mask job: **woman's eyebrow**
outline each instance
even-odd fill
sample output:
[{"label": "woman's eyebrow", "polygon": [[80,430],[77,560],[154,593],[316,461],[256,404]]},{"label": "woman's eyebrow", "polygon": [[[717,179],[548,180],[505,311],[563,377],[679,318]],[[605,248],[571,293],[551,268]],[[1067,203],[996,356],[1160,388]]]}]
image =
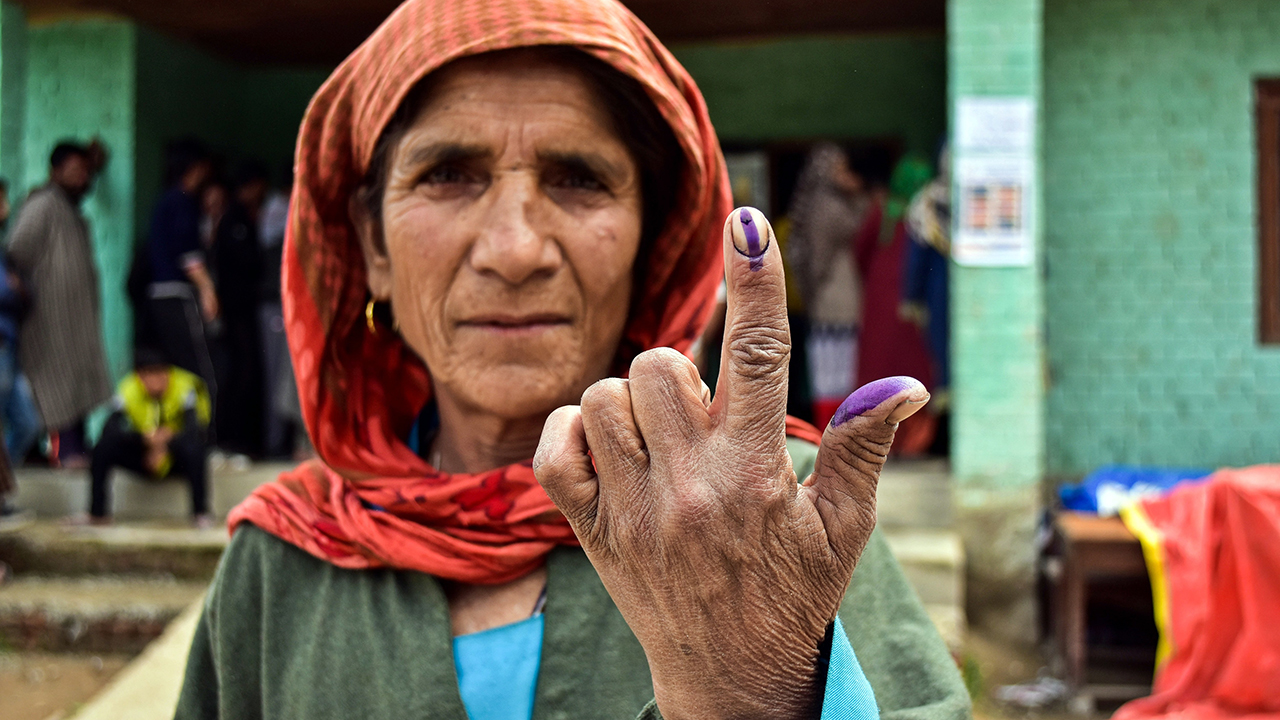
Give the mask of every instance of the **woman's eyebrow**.
[{"label": "woman's eyebrow", "polygon": [[620,181],[626,178],[626,168],[607,159],[600,154],[589,152],[565,151],[539,151],[537,156],[540,163],[553,164],[568,168],[585,170],[604,179],[615,181]]},{"label": "woman's eyebrow", "polygon": [[410,167],[416,167],[447,162],[465,161],[492,157],[493,153],[491,149],[481,145],[469,145],[461,143],[447,141],[427,144],[411,148],[404,155],[403,162]]}]

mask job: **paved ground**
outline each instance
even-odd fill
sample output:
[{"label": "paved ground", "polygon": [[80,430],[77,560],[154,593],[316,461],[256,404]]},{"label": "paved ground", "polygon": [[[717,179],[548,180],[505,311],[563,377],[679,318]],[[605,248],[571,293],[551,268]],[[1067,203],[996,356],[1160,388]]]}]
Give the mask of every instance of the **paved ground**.
[{"label": "paved ground", "polygon": [[95,694],[130,661],[131,657],[119,655],[94,656],[39,653],[24,653],[0,651],[0,716],[7,720],[44,720],[54,717],[65,717]]}]

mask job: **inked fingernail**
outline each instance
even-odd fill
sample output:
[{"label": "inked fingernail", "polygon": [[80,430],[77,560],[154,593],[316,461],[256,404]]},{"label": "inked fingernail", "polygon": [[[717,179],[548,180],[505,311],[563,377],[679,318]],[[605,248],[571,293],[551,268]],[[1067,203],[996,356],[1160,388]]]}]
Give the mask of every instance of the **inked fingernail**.
[{"label": "inked fingernail", "polygon": [[[910,390],[924,391],[923,385],[916,379],[904,376],[899,376],[878,380],[865,385],[854,392],[839,406],[831,421],[831,426],[839,426],[874,409],[898,394]],[[923,399],[904,402],[903,407],[914,407],[904,417],[896,420],[887,418],[886,422],[895,423],[908,416],[928,401],[928,394],[924,393]],[[901,407],[893,415],[901,414]]]},{"label": "inked fingernail", "polygon": [[772,231],[763,214],[754,208],[742,207],[732,213],[727,228],[731,235],[735,249],[750,260],[751,270],[759,270],[763,264],[763,259],[771,241]]}]

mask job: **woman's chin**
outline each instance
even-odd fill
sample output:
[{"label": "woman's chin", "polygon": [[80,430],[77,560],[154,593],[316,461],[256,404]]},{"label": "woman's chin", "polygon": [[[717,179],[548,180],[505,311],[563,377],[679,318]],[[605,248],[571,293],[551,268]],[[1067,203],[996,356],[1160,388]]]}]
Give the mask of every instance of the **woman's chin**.
[{"label": "woman's chin", "polygon": [[540,422],[555,409],[563,405],[578,403],[584,389],[577,377],[569,378],[562,375],[564,367],[552,368],[545,366],[506,365],[480,371],[472,382],[464,386],[468,405],[483,413],[507,420],[531,419]]}]

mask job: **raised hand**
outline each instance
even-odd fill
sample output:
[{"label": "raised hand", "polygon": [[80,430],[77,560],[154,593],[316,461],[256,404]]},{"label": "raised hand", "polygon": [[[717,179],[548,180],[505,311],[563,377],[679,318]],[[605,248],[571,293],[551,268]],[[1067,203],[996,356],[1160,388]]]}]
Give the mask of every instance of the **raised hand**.
[{"label": "raised hand", "polygon": [[731,213],[724,232],[728,301],[722,368],[714,402],[692,363],[675,350],[659,349],[640,354],[631,365],[629,379],[604,379],[584,392],[580,406],[560,408],[549,417],[534,462],[536,476],[570,523],[617,606],[646,651],[660,711],[667,718],[815,717],[822,697],[815,673],[823,640],[875,523],[875,486],[898,423],[925,405],[929,393],[911,378],[889,378],[861,388],[846,400],[825,432],[813,475],[800,486],[784,442],[790,344],[781,256],[770,225],[759,211],[745,207]]}]

